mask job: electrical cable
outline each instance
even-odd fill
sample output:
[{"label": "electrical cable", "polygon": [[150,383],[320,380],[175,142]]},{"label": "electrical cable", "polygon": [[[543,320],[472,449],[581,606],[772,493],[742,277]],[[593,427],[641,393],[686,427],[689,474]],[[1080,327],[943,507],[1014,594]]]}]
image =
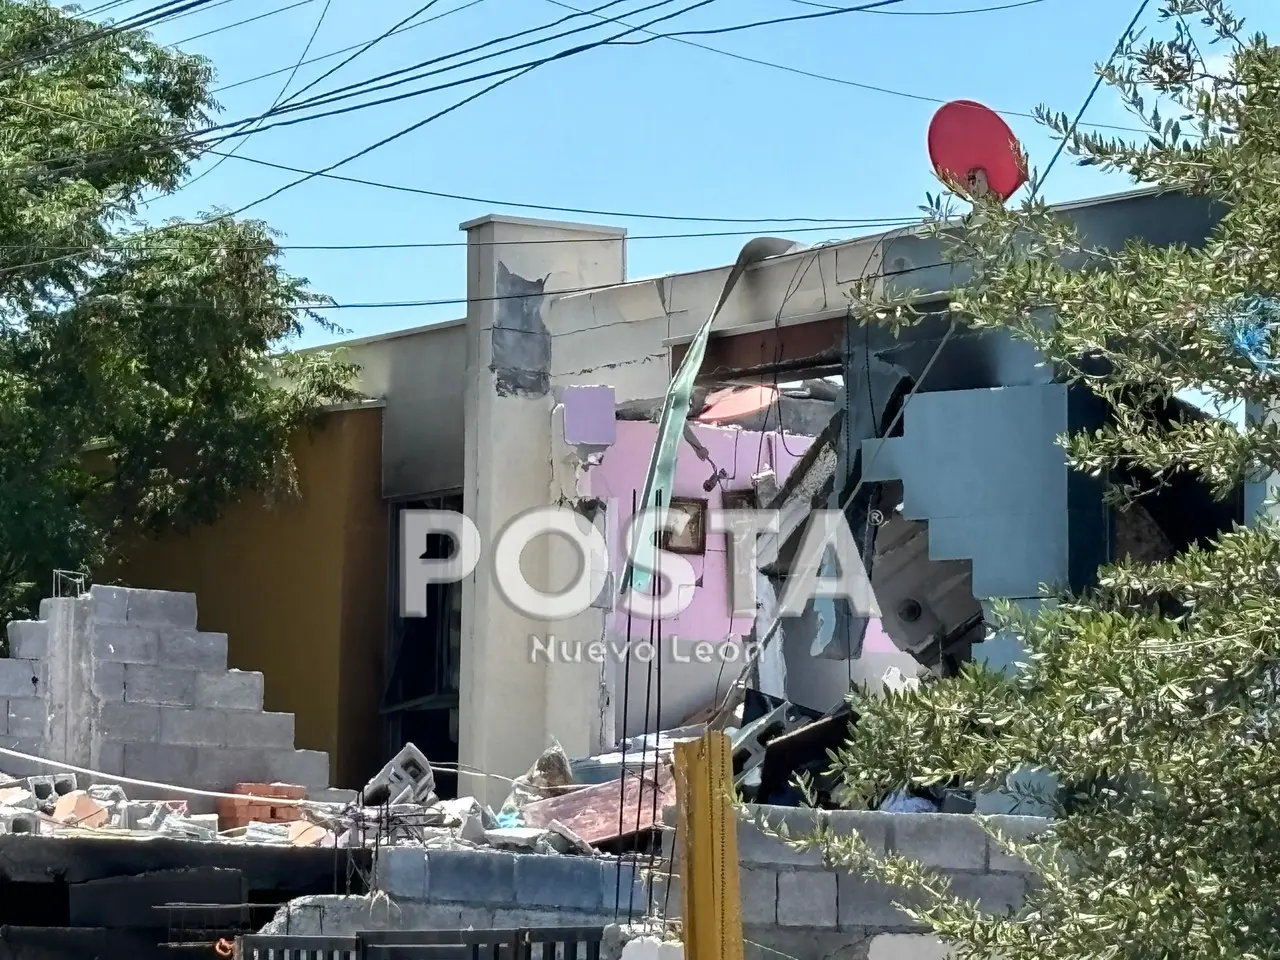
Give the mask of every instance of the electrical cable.
[{"label": "electrical cable", "polygon": [[[353,244],[272,244],[274,249],[280,251],[312,251],[343,252],[465,248],[475,246],[512,246],[612,242],[609,237],[572,237],[574,238],[488,241],[453,241]],[[704,231],[681,233],[628,235],[616,238],[616,242],[681,239],[693,239],[752,236],[758,235],[758,231]],[[96,247],[78,246],[40,246],[41,250],[80,253],[100,251],[118,252],[137,248],[130,245]],[[144,248],[147,252],[185,249],[181,244],[157,244]],[[825,226],[787,229],[787,233],[800,233],[826,231],[834,227]],[[32,248],[33,244],[0,244],[0,250],[23,250]],[[251,251],[262,247],[221,247],[227,251]],[[868,224],[850,224],[843,227],[851,229]],[[885,221],[882,225],[893,225],[900,221]],[[842,225],[833,225],[838,230]]]},{"label": "electrical cable", "polygon": [[[605,40],[587,43],[560,51],[555,54],[500,69],[364,104],[359,104],[314,115],[276,122],[259,128],[257,132],[347,113],[387,103],[395,102],[467,84],[505,74],[509,76],[431,116],[415,125],[376,144],[362,152],[344,160],[327,169],[332,169],[360,156],[449,113],[502,85],[523,75],[540,66],[590,50],[656,23],[676,17],[717,0],[702,0],[672,14],[652,19],[639,27],[630,28]],[[162,138],[115,147],[99,153],[111,156],[151,149],[170,149],[181,143],[194,144],[207,152],[217,144],[244,136],[242,132],[234,132],[234,128],[242,127],[248,120],[265,120],[267,115],[260,114],[255,116],[209,126],[198,130],[189,131],[177,137]],[[313,98],[301,104],[294,104],[275,112],[292,112],[309,105],[320,98]],[[210,141],[202,141],[197,138],[210,134],[233,129]],[[87,160],[95,154],[74,155],[56,159]],[[497,51],[468,63],[500,56],[509,51]],[[673,0],[660,0],[642,9],[646,10],[673,2]],[[468,64],[458,64],[432,72],[437,73],[446,72]],[[343,95],[347,98],[363,95],[363,92]],[[288,189],[295,184],[291,184],[281,189]],[[610,0],[611,4],[622,0]]]},{"label": "electrical cable", "polygon": [[[304,93],[354,61],[379,43],[396,33],[403,27],[435,6],[441,0],[428,0],[423,5],[376,37],[359,46],[357,50],[340,63],[321,74],[290,95],[284,102],[286,104],[294,102]],[[295,67],[291,76],[296,75],[297,70],[305,60],[306,52]]]},{"label": "electrical cable", "polygon": [[71,52],[120,33],[140,29],[166,21],[183,12],[206,6],[214,0],[165,0],[160,3],[118,23],[96,29],[84,35],[0,64],[0,73],[6,73],[26,64]]},{"label": "electrical cable", "polygon": [[[505,41],[541,31],[582,15],[574,14],[556,22],[487,41],[481,44],[448,54],[432,58],[370,78],[330,90],[316,96],[290,105],[278,113],[288,113],[352,99],[442,74],[577,34],[599,29],[600,25],[594,23],[564,31],[557,34],[488,53],[462,62],[409,76],[404,75]],[[668,4],[675,0],[658,0],[630,12],[628,16],[643,13]],[[536,61],[527,62],[471,78],[477,80],[529,66]],[[591,14],[628,0],[609,0],[587,12]],[[606,22],[618,22],[613,18],[604,18]],[[434,92],[439,87],[420,92]],[[391,100],[373,102],[368,106]]]},{"label": "electrical cable", "polygon": [[[526,203],[450,193],[368,179],[315,171],[236,154],[235,159],[278,170],[299,174],[311,174],[336,181],[443,199],[501,207],[612,218],[704,223],[776,225],[796,223],[829,224],[817,229],[846,229],[852,225],[878,226],[919,223],[919,217],[845,218],[836,220],[802,217],[780,218],[726,218],[642,213]],[[0,96],[0,100],[107,128],[115,126],[11,97]],[[43,162],[50,163],[66,158],[52,158]],[[812,232],[812,228],[803,228],[804,232]],[[733,232],[723,235],[741,235]],[[167,228],[160,227],[156,233]],[[217,151],[208,151],[221,156]]]},{"label": "electrical cable", "polygon": [[[917,94],[877,85],[840,78],[725,50],[676,36],[667,36],[666,39],[724,57],[813,79],[862,90],[928,103],[940,105],[947,103],[947,99]],[[1093,129],[1107,129],[1146,134],[1144,129],[1119,125],[1101,124],[1085,124]],[[1000,109],[992,111],[1004,116],[1035,120],[1037,115],[1029,112]],[[578,7],[556,0],[545,0],[556,6],[581,12]],[[871,10],[867,13],[888,14],[896,11]]]},{"label": "electrical cable", "polygon": [[[329,11],[332,0],[325,0],[324,5],[304,48],[288,77],[267,111],[267,115],[278,107],[296,77],[297,73],[310,50]],[[253,131],[251,130],[246,137],[242,139],[227,153],[222,155],[207,169],[182,185],[185,189],[213,172],[228,159],[236,155],[237,151],[246,144]]]},{"label": "electrical cable", "polygon": [[171,48],[175,48],[187,43],[242,26],[315,2],[317,0],[297,0],[293,3],[250,17],[220,26],[166,45]]},{"label": "electrical cable", "polygon": [[[237,209],[231,216],[237,216],[246,211],[318,176],[329,172],[370,153],[481,97],[504,84],[525,75],[540,66],[593,49],[640,29],[633,27],[605,41],[599,41],[570,48],[531,64],[517,73],[498,81],[426,118],[396,132],[322,169],[283,186]],[[717,0],[698,0],[679,10],[646,22],[643,27],[669,20],[710,4]],[[663,5],[668,0],[662,0],[658,5]]]},{"label": "electrical cable", "polygon": [[[1033,5],[1045,2],[1045,0],[1017,0],[1019,1],[999,5],[959,10],[929,11],[917,11],[913,10],[903,11],[873,11],[884,15],[929,17],[934,16],[954,16],[1004,11]],[[832,5],[815,2],[811,0],[792,0],[792,2],[811,7],[834,10],[839,9]]]},{"label": "electrical cable", "polygon": [[[616,41],[619,37],[614,37],[607,40],[599,42],[597,44],[571,49],[560,53],[549,58],[528,62],[524,64],[518,64],[504,69],[473,77],[468,80],[461,81],[457,81],[420,90],[410,92],[410,93],[388,98],[370,103],[360,104],[338,110],[325,112],[320,114],[275,123],[259,129],[272,129],[278,126],[287,126],[302,122],[319,119],[340,114],[396,101],[433,92],[450,87],[455,86],[507,72],[521,70],[525,67],[530,68],[541,65],[552,60],[558,59],[575,54],[596,45],[602,45],[612,43]],[[753,58],[745,57],[698,44],[693,43],[678,36],[674,36],[663,34],[657,34],[644,29],[649,24],[643,24],[636,27],[632,28],[632,32],[647,32],[651,33],[653,39],[670,37],[678,42],[682,42],[696,46],[706,50],[746,61],[802,74],[820,79],[829,80],[840,83],[845,83],[849,85],[879,90],[883,92],[905,96],[917,99],[929,101],[934,98],[921,97],[881,88],[872,87],[868,85],[854,83],[850,81],[842,81],[837,78],[826,77],[818,74],[811,74],[805,71],[801,71],[778,64],[774,64],[766,61],[759,61]],[[187,138],[194,137],[235,127],[243,124],[245,120],[241,120],[209,127],[198,131],[193,131],[183,136]],[[233,133],[221,138],[216,142],[222,142],[222,140],[234,138],[240,134]],[[850,12],[863,8],[840,8],[839,12]],[[302,106],[298,104],[292,104],[286,109],[290,111]],[[557,5],[573,10],[578,9],[562,3],[557,3]],[[107,153],[119,152],[123,148],[117,147],[110,151],[104,151]],[[322,97],[320,98],[314,98],[317,103],[321,101],[330,103]],[[134,149],[145,144],[131,145],[131,148]],[[610,22],[615,22],[610,18],[600,18]],[[212,144],[202,144],[208,149]],[[1108,125],[1093,125],[1099,127],[1103,127]],[[323,95],[327,98],[332,93]],[[1122,127],[1118,129],[1133,129]],[[420,77],[410,78],[411,79],[420,79]],[[489,91],[484,90],[480,95]],[[307,101],[309,105],[313,101]],[[1007,113],[1013,113],[1010,111],[1004,111]],[[556,2],[556,0],[551,0],[551,2]],[[456,109],[457,105],[451,109]],[[1030,116],[1024,114],[1017,115]],[[590,12],[588,11],[578,11],[581,12]],[[749,25],[739,25],[742,26],[751,26]],[[170,143],[175,142],[171,140]]]},{"label": "electrical cable", "polygon": [[[628,0],[608,0],[590,11],[574,14],[556,21],[502,36],[447,54],[432,58],[342,87],[334,88],[306,101],[290,105],[296,110],[318,102],[330,102],[333,95],[355,90],[364,93],[393,86],[398,84],[371,87],[381,81],[450,60],[512,40],[551,29],[573,19],[615,6]],[[597,28],[595,23],[548,37],[501,50],[459,64],[447,69],[455,69]],[[632,12],[630,16],[673,1],[660,0],[659,2]],[[441,70],[400,81],[405,83],[448,70]]]},{"label": "electrical cable", "polygon": [[[1040,178],[1041,184],[1049,175],[1066,146],[1073,136],[1081,120],[1105,80],[1105,68],[1099,71],[1092,87],[1048,164],[1044,173]],[[1107,62],[1107,68],[1121,52],[1149,4],[1150,0],[1143,0],[1122,35]]]},{"label": "electrical cable", "polygon": [[[414,23],[394,31],[387,36],[393,36],[417,29],[435,21],[476,6],[485,0],[468,0],[468,2],[420,22]],[[290,70],[289,65],[274,70],[217,87],[211,88],[210,93],[217,93],[263,80]],[[305,66],[323,61],[363,47],[369,40],[358,43],[323,54],[304,61],[301,65]]]}]

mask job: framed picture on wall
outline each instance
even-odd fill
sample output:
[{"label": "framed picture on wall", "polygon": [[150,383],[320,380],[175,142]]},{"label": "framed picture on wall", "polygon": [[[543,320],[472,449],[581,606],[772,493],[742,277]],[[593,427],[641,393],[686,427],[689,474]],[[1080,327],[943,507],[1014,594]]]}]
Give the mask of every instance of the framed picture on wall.
[{"label": "framed picture on wall", "polygon": [[730,491],[723,494],[723,506],[726,511],[756,510],[756,500],[754,491]]},{"label": "framed picture on wall", "polygon": [[671,525],[675,532],[664,531],[660,540],[660,548],[671,553],[689,555],[701,555],[705,553],[708,501],[704,499],[672,497],[667,511],[672,515]]}]

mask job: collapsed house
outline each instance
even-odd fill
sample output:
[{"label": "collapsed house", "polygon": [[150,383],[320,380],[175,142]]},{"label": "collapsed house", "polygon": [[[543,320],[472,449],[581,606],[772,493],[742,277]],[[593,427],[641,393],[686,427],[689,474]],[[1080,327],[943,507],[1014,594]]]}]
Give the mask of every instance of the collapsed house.
[{"label": "collapsed house", "polygon": [[[165,589],[137,608],[182,621],[139,620],[115,640],[76,647],[62,628],[44,630],[59,653],[47,659],[37,625],[10,625],[10,660],[0,662],[7,717],[0,747],[106,775],[53,786],[24,779],[53,771],[0,752],[9,835],[0,840],[28,866],[0,883],[50,883],[36,850],[82,850],[126,835],[157,858],[139,872],[176,870],[181,859],[293,857],[207,903],[243,904],[380,890],[416,898],[497,908],[455,877],[507,871],[485,891],[558,888],[553,876],[574,876],[572,900],[581,916],[617,915],[624,864],[652,854],[674,789],[668,770],[673,745],[714,727],[731,733],[736,786],[759,802],[794,805],[793,774],[817,771],[854,721],[844,699],[854,685],[874,690],[945,675],[972,658],[1003,669],[1021,654],[1015,638],[990,635],[988,611],[997,598],[1033,608],[1043,583],[1085,588],[1101,561],[1127,554],[1157,558],[1244,519],[1243,501],[1218,505],[1191,479],[1120,478],[1152,490],[1139,507],[1117,511],[1104,502],[1101,482],[1070,471],[1055,437],[1104,423],[1110,412],[1086,393],[1058,382],[1029,347],[1002,333],[953,329],[945,293],[962,274],[927,235],[901,231],[823,247],[790,249],[750,264],[726,294],[731,268],[628,281],[624,232],[609,228],[489,216],[469,223],[466,320],[348,343],[368,401],[328,412],[328,429],[299,454],[303,501],[272,514],[246,507],[205,531],[136,548],[120,579]],[[663,545],[694,569],[694,594],[677,619],[651,622],[619,610],[616,579],[586,610],[554,620],[517,609],[483,563],[457,583],[431,583],[411,612],[403,601],[414,562],[451,555],[447,537],[411,542],[405,517],[422,508],[465,512],[487,550],[522,512],[556,503],[602,531],[617,573],[675,373],[696,340],[705,352],[681,429],[669,502],[689,523]],[[820,597],[790,618],[775,608],[814,510],[843,511],[881,611],[874,619]],[[1202,243],[1215,212],[1200,198],[1142,192],[1061,207],[1092,243]],[[914,291],[924,321],[899,334],[849,323],[848,296],[866,282],[877,292]],[[736,505],[778,510],[780,529],[761,536],[752,569],[735,569],[726,534],[707,528],[711,512]],[[367,803],[362,791],[411,742],[433,773],[431,801]],[[884,798],[881,811],[1005,812],[1008,798],[944,790],[933,796]],[[551,537],[524,548],[532,588],[555,594],[575,563]],[[558,771],[521,800],[506,803],[535,760]],[[734,611],[730,585],[745,577],[755,584],[756,610]],[[371,846],[404,852],[387,856],[379,878]],[[1153,417],[1196,416],[1177,403]],[[184,796],[166,783],[227,796]],[[291,870],[309,874],[298,886],[278,879]],[[721,301],[709,339],[699,329]],[[638,640],[666,652],[637,656]],[[262,796],[280,780],[288,796]]]}]

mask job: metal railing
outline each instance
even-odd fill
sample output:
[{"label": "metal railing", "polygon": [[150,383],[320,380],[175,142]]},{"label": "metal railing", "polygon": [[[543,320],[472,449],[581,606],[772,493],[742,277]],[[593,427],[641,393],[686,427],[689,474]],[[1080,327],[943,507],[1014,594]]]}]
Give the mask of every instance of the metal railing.
[{"label": "metal railing", "polygon": [[599,960],[604,927],[545,927],[538,928],[364,932],[351,937],[336,937],[256,934],[243,936],[237,942],[236,957],[240,960]]}]

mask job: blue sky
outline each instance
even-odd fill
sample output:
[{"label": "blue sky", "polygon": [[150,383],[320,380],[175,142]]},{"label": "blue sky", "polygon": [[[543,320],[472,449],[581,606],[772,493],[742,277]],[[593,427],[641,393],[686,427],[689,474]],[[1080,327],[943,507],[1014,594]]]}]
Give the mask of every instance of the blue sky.
[{"label": "blue sky", "polygon": [[[486,198],[615,211],[693,216],[862,218],[913,216],[934,181],[926,154],[925,131],[937,104],[759,66],[666,40],[641,45],[606,47],[552,63],[336,171],[346,175]],[[1018,9],[961,16],[925,16],[854,13],[694,40],[720,49],[855,83],[879,86],[934,100],[974,98],[998,109],[1027,112],[1040,103],[1074,114],[1093,83],[1092,64],[1107,57],[1136,8],[1136,0],[1046,0]],[[502,208],[499,204],[442,200],[314,178],[251,211],[286,234],[285,244],[456,242],[461,221]],[[403,251],[290,251],[288,268],[340,302],[454,299],[465,295],[463,249]],[[546,0],[482,0],[469,8],[382,42],[316,89],[349,83],[565,16],[569,11]],[[442,108],[477,85],[257,134],[239,149],[247,156],[297,167],[321,168]],[[294,64],[307,42],[326,0],[308,0],[288,11],[180,45],[213,61],[220,86]],[[235,209],[296,177],[231,158],[210,175],[147,208],[152,217],[185,216],[216,206]],[[423,0],[332,0],[310,57],[370,39],[420,6]],[[629,269],[634,277],[693,269],[731,261],[745,237],[636,240],[629,245]],[[721,0],[662,27],[691,30],[816,11],[795,0]],[[461,306],[332,312],[352,337],[460,317]],[[159,27],[156,39],[167,44],[298,0],[235,0]],[[1047,183],[1046,197],[1061,200],[1128,189],[1126,180],[1074,166],[1064,157]],[[219,93],[226,120],[251,116],[268,108],[289,75],[284,73]],[[672,234],[725,227],[628,217],[564,217],[623,226],[633,234]],[[1033,119],[1007,118],[1036,165],[1043,167],[1055,145]],[[1105,87],[1085,117],[1096,124],[1133,124]],[[912,0],[891,9],[922,13],[987,6],[1002,0]],[[340,61],[339,57],[300,68],[292,91]],[[859,231],[794,234],[812,243]],[[1239,0],[1237,12],[1258,16],[1262,2]],[[461,6],[466,0],[441,0],[428,16]],[[634,0],[613,9],[635,10],[652,0]],[[762,226],[757,232],[789,236],[784,228]],[[119,12],[135,12],[151,4],[136,1]],[[1155,2],[1144,20],[1155,26]],[[572,0],[584,9],[598,0]]]}]

